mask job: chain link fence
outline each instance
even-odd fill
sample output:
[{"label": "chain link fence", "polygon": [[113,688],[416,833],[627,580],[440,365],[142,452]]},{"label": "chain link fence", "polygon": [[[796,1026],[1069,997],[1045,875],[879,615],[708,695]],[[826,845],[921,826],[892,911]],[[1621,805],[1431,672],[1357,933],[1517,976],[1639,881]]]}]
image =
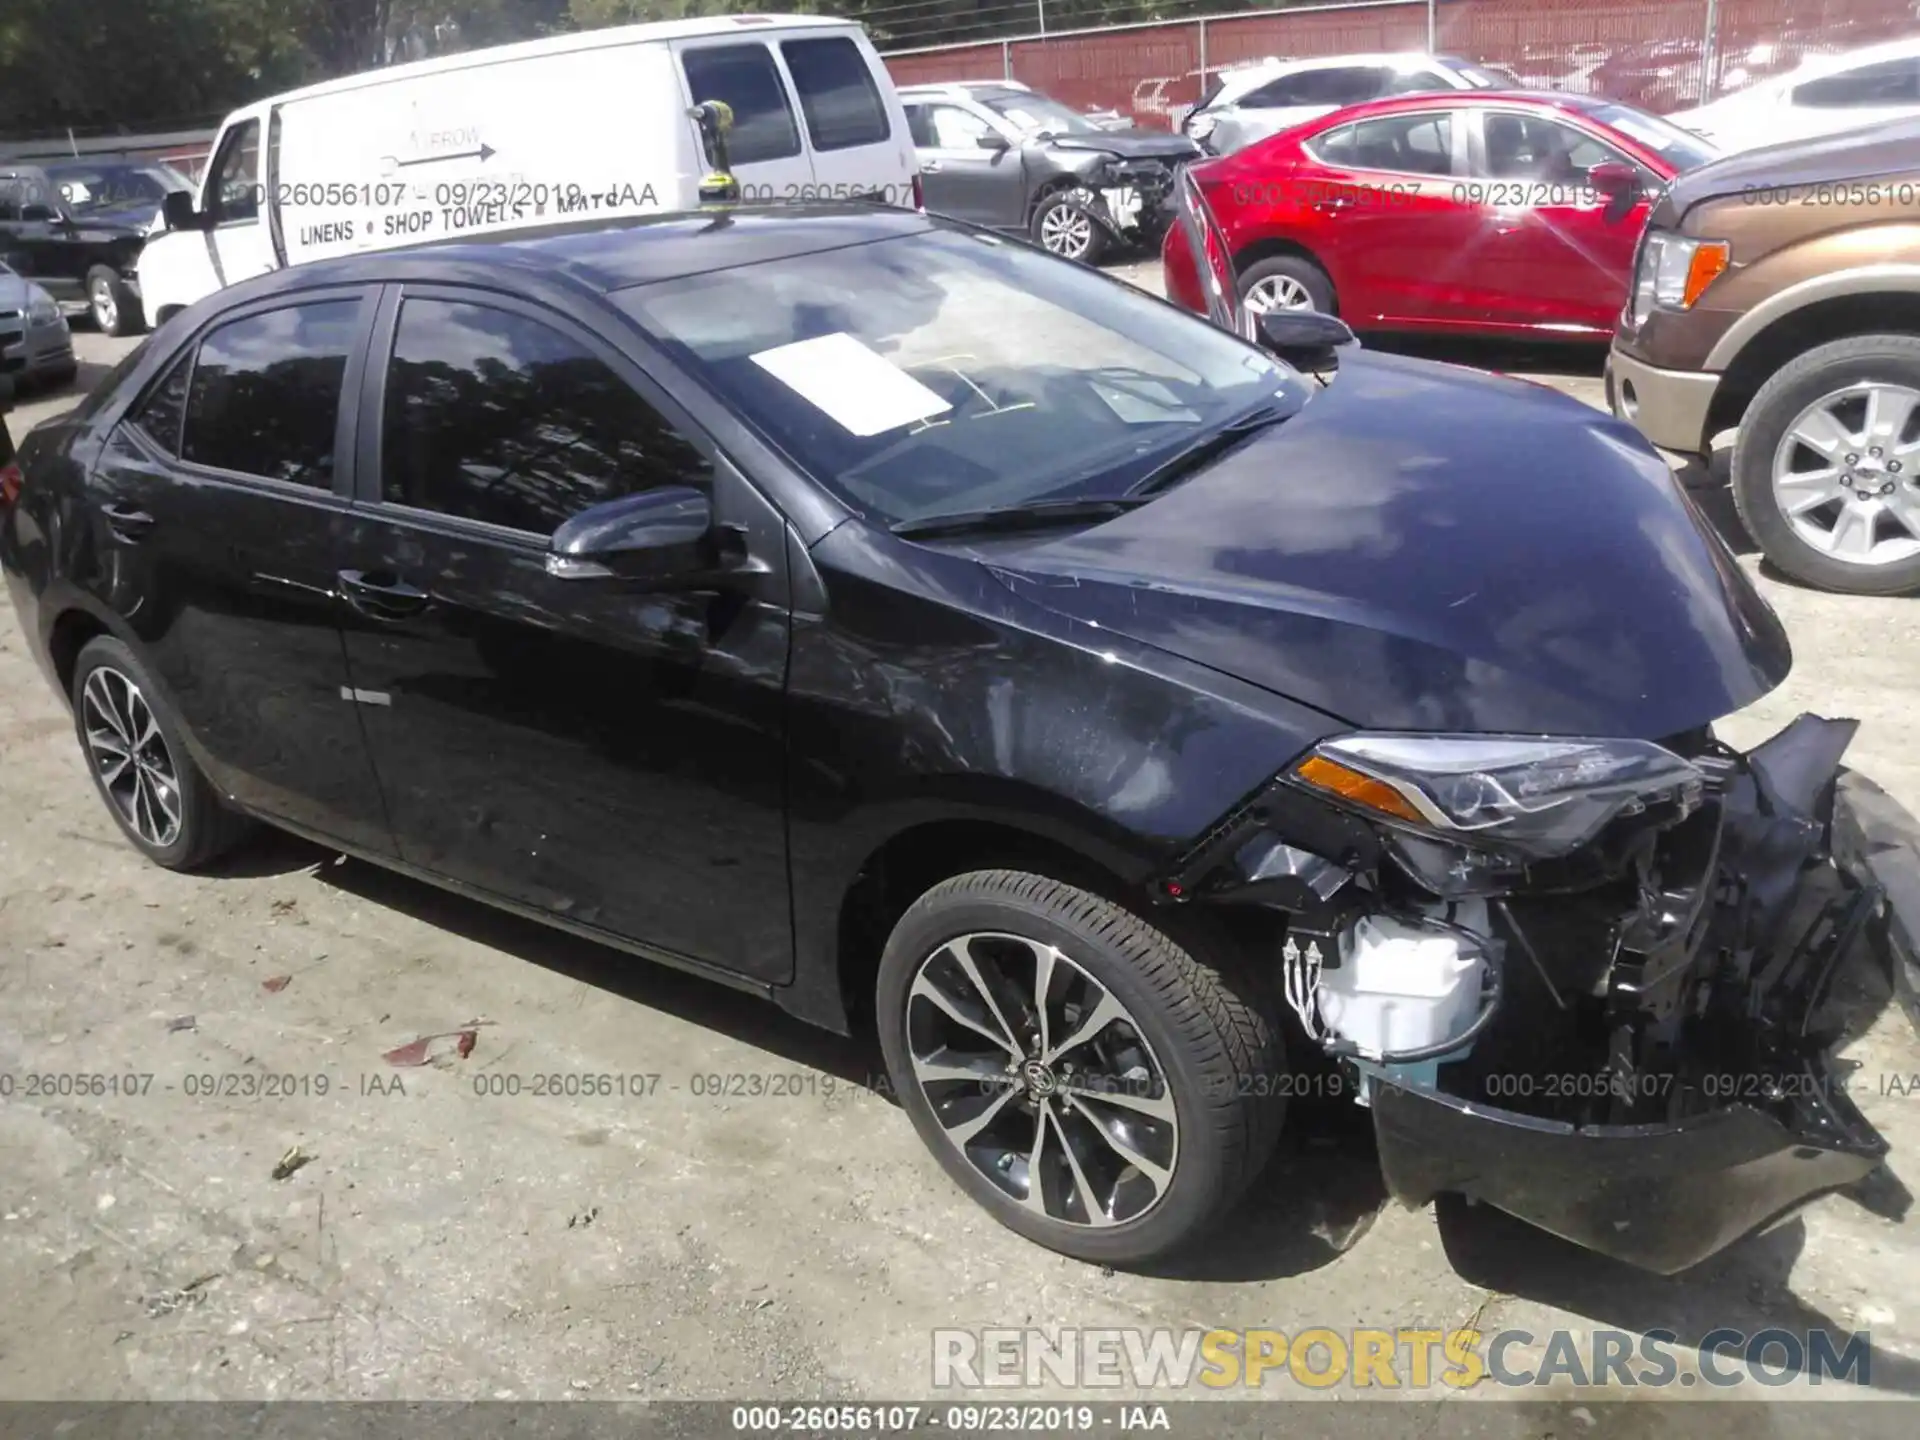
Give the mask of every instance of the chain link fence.
[{"label": "chain link fence", "polygon": [[1042,34],[887,53],[886,60],[897,84],[1010,77],[1080,109],[1117,109],[1144,125],[1169,126],[1197,100],[1207,76],[1266,59],[1363,52],[1432,51],[1505,68],[1526,86],[1598,93],[1660,113],[1685,108],[1788,69],[1810,56],[1908,36],[1920,30],[1920,4],[1913,0],[1363,0],[1291,9]]}]

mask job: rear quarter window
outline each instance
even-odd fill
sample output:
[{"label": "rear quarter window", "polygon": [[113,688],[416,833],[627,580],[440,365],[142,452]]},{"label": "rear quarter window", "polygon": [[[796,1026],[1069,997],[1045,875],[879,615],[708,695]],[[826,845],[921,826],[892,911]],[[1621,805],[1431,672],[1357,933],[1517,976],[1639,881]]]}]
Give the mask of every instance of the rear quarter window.
[{"label": "rear quarter window", "polygon": [[890,120],[863,53],[853,40],[844,36],[784,41],[781,49],[800,101],[814,149],[825,151],[886,142],[891,136]]}]

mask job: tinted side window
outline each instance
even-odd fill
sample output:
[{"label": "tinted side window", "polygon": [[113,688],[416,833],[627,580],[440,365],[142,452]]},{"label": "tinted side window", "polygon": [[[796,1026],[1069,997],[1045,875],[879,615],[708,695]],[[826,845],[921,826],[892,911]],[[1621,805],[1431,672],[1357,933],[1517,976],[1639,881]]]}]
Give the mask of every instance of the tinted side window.
[{"label": "tinted side window", "polygon": [[332,484],[337,414],[347,358],[357,331],[358,300],[339,300],[300,305],[234,320],[210,332],[200,345],[188,393],[181,457],[188,462],[324,489]]},{"label": "tinted side window", "polygon": [[1616,151],[1581,131],[1544,118],[1507,113],[1491,113],[1484,116],[1485,172],[1487,178],[1536,180],[1571,184],[1581,181],[1592,166],[1603,161],[1625,159]]},{"label": "tinted side window", "polygon": [[169,454],[179,454],[182,427],[187,405],[191,352],[178,359],[161,381],[152,388],[132,417],[132,421]]},{"label": "tinted side window", "polygon": [[1803,84],[1793,90],[1791,103],[1818,108],[1864,107],[1920,102],[1920,57],[1896,59],[1859,67]]},{"label": "tinted side window", "polygon": [[1392,75],[1383,93],[1390,95],[1439,92],[1455,88],[1442,75],[1430,70],[1416,70]]},{"label": "tinted side window", "polygon": [[814,149],[824,151],[885,142],[891,134],[890,122],[864,57],[852,38],[840,36],[782,42],[781,49],[801,103]]},{"label": "tinted side window", "polygon": [[1451,174],[1452,120],[1451,112],[1424,112],[1359,122],[1354,125],[1346,164],[1359,168],[1437,175]]},{"label": "tinted side window", "polygon": [[390,502],[545,535],[583,509],[626,494],[669,484],[708,484],[709,462],[606,365],[567,336],[538,321],[485,306],[429,299],[408,299],[402,308],[387,380],[382,450],[383,495]]},{"label": "tinted side window", "polygon": [[1382,93],[1389,79],[1389,72],[1381,67],[1337,66],[1303,71],[1278,79],[1250,95],[1242,104],[1254,108],[1314,105],[1349,105],[1376,98]]},{"label": "tinted side window", "polygon": [[736,164],[798,156],[801,149],[796,123],[772,55],[763,43],[694,48],[683,51],[681,58],[694,102],[723,101],[733,110],[733,127],[728,136],[729,159]]}]

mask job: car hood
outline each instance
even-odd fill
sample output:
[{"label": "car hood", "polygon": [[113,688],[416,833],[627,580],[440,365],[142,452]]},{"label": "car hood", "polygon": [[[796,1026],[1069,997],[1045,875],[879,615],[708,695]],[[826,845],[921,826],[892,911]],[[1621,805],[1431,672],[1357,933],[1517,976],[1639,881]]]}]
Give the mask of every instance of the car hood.
[{"label": "car hood", "polygon": [[[1684,173],[1673,181],[1668,193],[1677,214],[1684,216],[1689,208],[1708,199],[1769,189],[1839,182],[1913,170],[1920,147],[1920,117],[1738,151]],[[1709,129],[1714,116],[1707,107],[1695,115]]]},{"label": "car hood", "polygon": [[24,310],[35,297],[36,287],[22,277],[10,272],[0,272],[0,311]]},{"label": "car hood", "polygon": [[1096,134],[1057,135],[1048,138],[1046,143],[1059,150],[1107,153],[1123,159],[1160,159],[1175,161],[1195,159],[1202,153],[1192,141],[1181,135],[1141,130],[1137,132],[1109,131]]},{"label": "car hood", "polygon": [[1333,382],[1299,413],[1148,504],[1089,530],[977,552],[1008,588],[1040,605],[1214,668],[1367,728],[1584,734],[1661,739],[1712,721],[1757,699],[1783,680],[1791,661],[1784,629],[1660,459],[1629,426],[1542,386],[1427,362],[1348,351]]}]

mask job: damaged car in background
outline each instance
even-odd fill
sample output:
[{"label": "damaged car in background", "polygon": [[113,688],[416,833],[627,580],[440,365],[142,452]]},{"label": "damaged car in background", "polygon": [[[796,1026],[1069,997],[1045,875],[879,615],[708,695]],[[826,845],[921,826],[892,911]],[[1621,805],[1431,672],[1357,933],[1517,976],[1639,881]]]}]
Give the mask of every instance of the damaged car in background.
[{"label": "damaged car in background", "polygon": [[557,226],[500,239],[314,262],[234,286],[169,322],[75,413],[30,432],[0,520],[0,565],[32,651],[68,703],[94,787],[132,845],[157,863],[186,869],[235,845],[248,815],[615,946],[749,989],[818,1025],[877,1030],[893,1093],[955,1184],[1011,1229],[1086,1261],[1137,1265],[1208,1240],[1275,1151],[1290,1097],[1332,1066],[1371,1115],[1389,1188],[1411,1204],[1462,1193],[1609,1255],[1672,1272],[1877,1166],[1886,1147],[1828,1076],[1822,997],[1878,914],[1878,890],[1835,860],[1835,777],[1851,725],[1807,717],[1747,754],[1717,741],[1712,725],[1777,687],[1791,664],[1783,628],[1655,452],[1626,423],[1537,385],[1361,349],[1329,314],[1239,311],[1231,260],[1198,186],[1176,191],[1209,320],[982,228],[890,207],[778,207]]},{"label": "damaged car in background", "polygon": [[1174,179],[1179,167],[1202,156],[1199,147],[1183,136],[1110,124],[1015,83],[977,81],[903,86],[899,92],[916,150],[928,210],[1006,232],[1023,233],[1055,255],[1093,265],[1114,246],[1157,247],[1171,219]]}]

